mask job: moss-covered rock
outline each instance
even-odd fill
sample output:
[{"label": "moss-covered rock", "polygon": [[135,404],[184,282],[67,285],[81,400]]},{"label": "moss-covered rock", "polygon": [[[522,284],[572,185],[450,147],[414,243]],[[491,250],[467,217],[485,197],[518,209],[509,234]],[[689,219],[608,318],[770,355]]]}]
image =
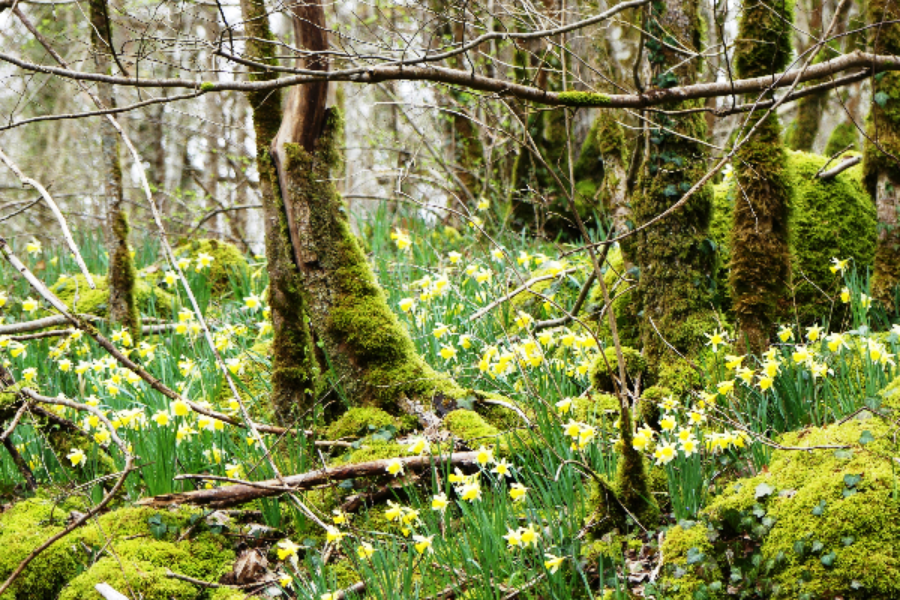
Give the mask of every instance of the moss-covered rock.
[{"label": "moss-covered rock", "polygon": [[828,449],[808,451],[775,450],[767,472],[739,481],[714,499],[702,513],[701,520],[689,530],[679,525],[669,530],[663,549],[667,564],[663,583],[670,599],[689,599],[700,586],[706,585],[709,598],[724,597],[726,583],[745,591],[756,590],[756,597],[830,599],[837,597],[879,599],[897,598],[900,593],[900,499],[893,459],[898,450],[889,420],[865,412],[858,418],[841,424],[786,434],[781,441],[785,446],[847,446],[840,450]]},{"label": "moss-covered rock", "polygon": [[[831,303],[818,289],[833,295],[844,283],[830,271],[831,258],[852,258],[858,269],[864,269],[872,265],[875,251],[876,227],[875,209],[862,184],[862,171],[860,167],[854,167],[829,180],[822,180],[815,176],[828,159],[824,157],[800,152],[788,152],[788,167],[792,189],[792,208],[789,220],[794,299],[778,308],[785,315],[794,316],[794,302],[801,323],[810,324],[821,320],[831,310]],[[723,265],[730,263],[732,239],[727,224],[731,222],[736,195],[733,181],[716,186],[716,214],[711,231],[718,246]],[[725,283],[723,270],[719,270],[719,288]]]},{"label": "moss-covered rock", "polygon": [[[93,585],[105,581],[121,591],[131,585],[145,598],[203,598],[205,589],[164,577],[166,568],[192,577],[214,581],[230,568],[234,555],[226,538],[208,533],[201,533],[188,540],[174,541],[190,523],[192,512],[161,512],[148,508],[122,508],[100,516],[97,522],[89,522],[43,552],[26,568],[2,598],[39,600],[87,598],[96,596]],[[0,577],[4,580],[35,547],[63,529],[72,510],[86,511],[82,502],[72,499],[61,502],[39,497],[19,502],[0,515]],[[154,538],[149,522],[152,517],[166,527],[159,540]],[[110,555],[94,556],[102,547],[119,558]]]},{"label": "moss-covered rock", "polygon": [[[615,347],[608,347],[594,361],[590,369],[590,380],[595,390],[603,392],[615,392],[614,378],[618,378],[619,374],[617,353]],[[647,362],[639,351],[624,345],[621,349],[625,364],[625,370],[627,377],[631,380],[648,372]]]},{"label": "moss-covered rock", "polygon": [[[77,312],[99,316],[107,316],[108,312],[109,292],[108,278],[95,275],[92,276],[97,289],[91,290],[83,274],[78,275],[62,277],[50,288],[63,303]],[[134,284],[134,295],[137,308],[141,314],[157,316],[161,318],[170,318],[174,312],[175,299],[171,294],[138,278]],[[78,300],[75,304],[76,291]]]},{"label": "moss-covered rock", "polygon": [[201,239],[182,244],[175,249],[175,255],[179,258],[187,258],[191,260],[193,269],[200,254],[205,254],[213,257],[208,269],[203,272],[213,294],[219,294],[228,289],[229,285],[229,277],[235,275],[246,275],[249,269],[247,259],[236,246],[230,243],[214,239]]},{"label": "moss-covered rock", "polygon": [[472,442],[476,444],[488,444],[491,440],[487,438],[495,438],[501,433],[497,428],[489,424],[485,419],[475,412],[470,410],[459,409],[451,412],[444,419],[444,427],[454,436],[466,442]]},{"label": "moss-covered rock", "polygon": [[824,156],[831,156],[845,149],[849,151],[859,151],[859,131],[856,124],[849,121],[844,121],[834,128],[829,136],[824,152]]}]

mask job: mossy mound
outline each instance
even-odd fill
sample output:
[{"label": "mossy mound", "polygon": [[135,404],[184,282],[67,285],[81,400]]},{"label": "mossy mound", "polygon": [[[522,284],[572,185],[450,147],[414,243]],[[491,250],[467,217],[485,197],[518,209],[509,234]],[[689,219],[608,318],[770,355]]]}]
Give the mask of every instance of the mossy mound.
[{"label": "mossy mound", "polygon": [[131,590],[145,600],[199,599],[208,597],[207,590],[184,581],[167,577],[168,571],[207,581],[215,581],[229,570],[234,559],[233,551],[223,544],[221,538],[205,533],[190,541],[175,542],[139,539],[116,542],[114,548],[117,558],[107,556],[94,563],[90,568],[70,581],[59,595],[59,600],[78,600],[95,596],[94,585],[103,582],[110,584],[115,590]]},{"label": "mossy mound", "polygon": [[[605,348],[602,354],[595,359],[590,369],[590,380],[595,390],[602,392],[615,392],[613,381],[619,374],[617,353],[614,347]],[[639,351],[624,345],[621,349],[625,364],[625,371],[630,380],[648,372],[648,366],[646,361]]]},{"label": "mossy mound", "polygon": [[498,429],[489,423],[480,415],[470,410],[459,409],[451,412],[444,418],[443,425],[452,435],[466,442],[476,445],[488,445],[493,441],[489,438],[495,438],[501,433]]},{"label": "mossy mound", "polygon": [[[802,324],[818,322],[829,313],[832,304],[819,289],[833,295],[844,285],[830,270],[832,256],[842,259],[852,258],[857,268],[863,270],[873,264],[876,238],[876,218],[874,204],[863,186],[861,166],[853,167],[828,180],[819,179],[815,174],[826,164],[826,157],[802,152],[788,152],[789,175],[793,192],[789,222],[794,292],[793,301],[787,299],[781,309],[793,319],[795,302],[797,314]],[[718,286],[720,290],[727,284],[725,269],[730,258],[730,226],[737,193],[732,180],[716,187],[716,212],[709,230],[719,249],[722,267],[718,274]],[[719,300],[724,301],[723,306],[730,308],[728,291],[719,291]]]},{"label": "mossy mound", "polygon": [[[205,598],[205,590],[184,582],[164,577],[166,568],[192,577],[215,581],[230,568],[234,557],[230,543],[223,537],[201,532],[190,540],[174,541],[191,522],[192,512],[162,512],[147,508],[123,508],[100,516],[97,523],[89,522],[40,554],[23,572],[3,596],[3,600],[47,600],[97,597],[92,586],[105,580],[118,590],[127,590],[129,585],[146,599]],[[87,510],[78,500],[70,499],[59,504],[43,497],[19,502],[0,515],[0,578],[5,579],[34,548],[63,529],[72,510]],[[97,560],[93,554],[102,548],[114,553],[119,559],[105,554]],[[150,519],[157,521],[160,539],[154,539]]]},{"label": "mossy mound", "polygon": [[[51,291],[64,303],[69,307],[74,307],[75,312],[105,317],[108,311],[109,291],[108,281],[106,277],[92,274],[96,289],[91,290],[87,284],[86,278],[81,274],[61,278],[51,287]],[[174,314],[175,299],[171,294],[140,279],[136,280],[134,290],[137,307],[141,314],[169,318]],[[76,290],[78,298],[77,305],[75,302]]]},{"label": "mossy mound", "polygon": [[398,427],[397,419],[380,409],[373,407],[354,407],[349,409],[338,419],[329,425],[325,432],[325,437],[330,440],[336,440],[348,437],[359,437],[389,426]]},{"label": "mossy mound", "polygon": [[784,446],[844,446],[848,448],[809,451],[775,450],[767,473],[741,480],[713,500],[696,523],[679,525],[669,530],[663,548],[666,564],[663,585],[667,598],[677,599],[725,597],[726,586],[737,587],[746,597],[828,599],[835,597],[881,599],[900,597],[900,495],[892,457],[898,453],[889,420],[866,412],[847,423],[786,434],[781,441]]},{"label": "mossy mound", "polygon": [[212,261],[205,274],[211,290],[213,294],[219,294],[228,289],[229,283],[229,277],[238,274],[246,276],[249,271],[247,259],[235,245],[215,239],[202,239],[186,243],[175,249],[175,255],[179,258],[189,258],[192,262],[191,268],[195,267],[197,258],[202,252],[213,257]]}]

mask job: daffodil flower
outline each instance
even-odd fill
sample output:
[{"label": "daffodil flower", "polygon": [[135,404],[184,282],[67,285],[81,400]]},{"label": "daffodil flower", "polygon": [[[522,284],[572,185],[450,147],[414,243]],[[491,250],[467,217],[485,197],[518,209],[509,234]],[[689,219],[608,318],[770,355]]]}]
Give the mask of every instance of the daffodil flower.
[{"label": "daffodil flower", "polygon": [[447,507],[449,505],[449,501],[445,493],[441,493],[441,494],[433,496],[431,506],[432,510],[443,512]]},{"label": "daffodil flower", "polygon": [[83,450],[76,448],[68,453],[66,457],[71,463],[72,467],[82,466],[86,463],[87,457]]},{"label": "daffodil flower", "polygon": [[544,563],[545,568],[548,569],[551,574],[555,574],[561,565],[565,561],[565,557],[559,557],[549,553],[545,553],[545,558],[547,559]]},{"label": "daffodil flower", "polygon": [[429,536],[414,535],[413,539],[415,542],[414,546],[416,550],[419,554],[423,554],[426,552],[433,552],[432,542],[435,535]]},{"label": "daffodil flower", "polygon": [[394,458],[389,461],[386,466],[386,470],[390,475],[395,476],[402,475],[404,471],[404,467],[402,461],[398,458]]},{"label": "daffodil flower", "polygon": [[278,559],[283,561],[288,558],[296,556],[300,546],[285,538],[280,541],[277,545],[277,553]]}]

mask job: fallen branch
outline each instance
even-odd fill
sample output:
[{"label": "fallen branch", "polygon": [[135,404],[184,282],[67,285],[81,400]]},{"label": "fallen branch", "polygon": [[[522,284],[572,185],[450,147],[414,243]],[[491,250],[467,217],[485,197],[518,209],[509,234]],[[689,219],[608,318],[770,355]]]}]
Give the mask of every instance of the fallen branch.
[{"label": "fallen branch", "polygon": [[[10,336],[10,339],[16,341],[27,341],[35,339],[41,339],[51,337],[62,337],[71,335],[79,330],[70,328],[64,329],[52,330],[18,336]],[[174,323],[168,323],[157,325],[147,325],[142,327],[141,331],[143,335],[154,335],[175,329],[178,324]]]},{"label": "fallen branch", "polygon": [[846,159],[834,167],[826,171],[820,173],[818,177],[823,180],[828,180],[833,178],[842,172],[858,164],[862,161],[862,157],[859,155]]},{"label": "fallen branch", "polygon": [[[64,315],[55,315],[31,321],[0,325],[0,335],[14,335],[67,324],[72,321]],[[75,315],[81,319],[88,322],[95,322],[102,319],[93,315]]]},{"label": "fallen branch", "polygon": [[[361,463],[346,465],[258,482],[240,484],[211,489],[205,489],[161,495],[140,500],[136,504],[158,508],[179,504],[207,505],[214,508],[227,508],[240,505],[259,498],[275,496],[284,493],[287,488],[294,491],[308,489],[334,482],[351,479],[388,475],[387,466],[394,459],[383,459]],[[432,466],[445,465],[451,467],[473,467],[477,465],[475,451],[447,455],[400,458],[404,471],[420,471]],[[179,479],[210,479],[210,476],[202,475],[181,476]]]}]

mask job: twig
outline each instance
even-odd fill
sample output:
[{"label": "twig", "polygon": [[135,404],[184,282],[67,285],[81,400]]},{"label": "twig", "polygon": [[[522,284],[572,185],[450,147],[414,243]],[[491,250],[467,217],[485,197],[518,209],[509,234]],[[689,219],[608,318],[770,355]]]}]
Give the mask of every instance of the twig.
[{"label": "twig", "polygon": [[828,180],[833,178],[842,172],[858,164],[862,161],[862,157],[859,155],[848,158],[828,171],[822,172],[817,176],[823,180]]},{"label": "twig", "polygon": [[852,143],[837,152],[833,153],[821,168],[816,172],[815,177],[820,177],[823,172],[831,165],[831,163],[848,151],[853,147]]},{"label": "twig", "polygon": [[542,281],[556,279],[564,275],[578,271],[574,268],[564,270],[552,275],[545,275],[529,279],[525,283],[506,295],[496,300],[474,313],[470,318],[471,321],[478,320],[497,306],[505,302],[526,291],[535,294],[531,289],[531,286]]},{"label": "twig", "polygon": [[[0,335],[6,335],[23,333],[71,323],[71,319],[63,315],[55,315],[31,321],[0,325]],[[95,322],[102,319],[91,315],[80,314],[76,316],[82,320],[88,322]]]},{"label": "twig", "polygon": [[65,218],[56,203],[41,183],[24,175],[24,174],[12,160],[0,149],[0,159],[23,183],[32,187],[38,191],[50,208],[59,223],[63,236],[73,255],[88,284],[91,289],[96,289],[96,286],[90,273],[81,255],[69,229]]}]

